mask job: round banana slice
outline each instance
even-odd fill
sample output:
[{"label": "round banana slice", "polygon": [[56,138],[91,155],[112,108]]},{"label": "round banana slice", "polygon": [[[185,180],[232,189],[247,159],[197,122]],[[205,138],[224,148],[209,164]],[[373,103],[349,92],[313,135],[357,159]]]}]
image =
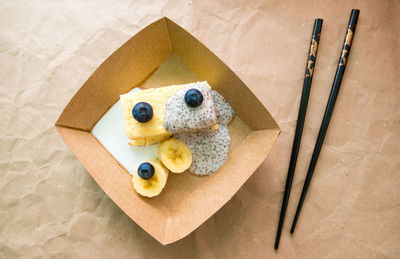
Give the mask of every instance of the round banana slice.
[{"label": "round banana slice", "polygon": [[176,173],[181,173],[188,169],[192,162],[192,154],[190,148],[183,142],[174,138],[171,138],[162,142],[161,142],[158,148],[158,156],[161,161],[171,172]]},{"label": "round banana slice", "polygon": [[153,176],[149,179],[144,179],[140,177],[138,172],[134,173],[132,180],[134,189],[143,196],[149,197],[153,197],[159,195],[166,184],[168,177],[168,170],[159,160],[155,159],[151,159],[145,162],[150,163],[154,168],[154,172]]}]

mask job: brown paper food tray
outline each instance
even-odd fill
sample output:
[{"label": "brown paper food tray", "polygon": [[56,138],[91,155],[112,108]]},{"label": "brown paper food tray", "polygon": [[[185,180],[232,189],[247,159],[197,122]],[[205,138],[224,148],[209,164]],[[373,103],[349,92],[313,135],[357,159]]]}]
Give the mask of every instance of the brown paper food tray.
[{"label": "brown paper food tray", "polygon": [[[57,130],[67,144],[99,185],[120,208],[160,243],[167,244],[183,238],[198,227],[226,203],[238,190],[265,159],[273,146],[280,132],[278,125],[262,104],[248,88],[228,67],[200,42],[182,28],[167,18],[163,18],[148,26],[133,37],[109,57],[93,74],[75,95],[66,107],[56,123]],[[151,199],[142,197],[134,191],[130,175],[98,141],[90,132],[96,123],[119,98],[120,94],[126,93],[134,87],[148,88],[192,82],[204,79],[228,100],[236,112],[236,117],[229,127],[232,137],[232,143],[227,162],[213,176],[199,177],[186,172],[182,174],[170,174],[166,187],[160,195]]]}]

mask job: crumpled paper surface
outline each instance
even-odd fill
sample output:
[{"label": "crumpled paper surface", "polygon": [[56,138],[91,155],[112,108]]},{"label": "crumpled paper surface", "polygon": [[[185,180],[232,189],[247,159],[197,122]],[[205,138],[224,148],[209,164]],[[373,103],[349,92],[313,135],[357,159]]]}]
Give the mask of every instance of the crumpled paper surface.
[{"label": "crumpled paper surface", "polygon": [[[166,1],[55,2],[43,1],[9,1],[0,3],[0,172],[0,257],[9,258],[21,257],[106,258],[130,257],[141,258],[400,258],[400,101],[399,74],[400,3],[395,1],[248,1]],[[102,61],[139,30],[165,15],[192,33],[232,68],[262,101],[280,125],[282,133],[269,157],[228,203],[189,236],[168,246],[162,246],[132,221],[104,194],[56,133],[54,123],[69,100]],[[324,19],[320,44],[298,163],[280,247],[276,253],[273,248],[298,109],[313,21],[317,17]],[[289,230],[330,90],[343,41],[351,8],[359,8],[361,12],[344,78],[328,132],[295,234],[290,237]]]}]

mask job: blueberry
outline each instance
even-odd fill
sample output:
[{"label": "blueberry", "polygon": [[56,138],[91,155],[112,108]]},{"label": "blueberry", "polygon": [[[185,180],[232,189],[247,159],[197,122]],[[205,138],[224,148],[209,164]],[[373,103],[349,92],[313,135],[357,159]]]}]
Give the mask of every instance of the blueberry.
[{"label": "blueberry", "polygon": [[151,120],[153,116],[153,110],[151,105],[145,102],[139,102],[133,107],[132,111],[132,115],[138,122],[143,123],[147,122]]},{"label": "blueberry", "polygon": [[195,89],[189,89],[185,94],[185,101],[188,106],[193,107],[197,107],[201,105],[203,101],[203,96],[201,92],[199,90]]},{"label": "blueberry", "polygon": [[151,178],[154,174],[155,169],[154,169],[153,165],[147,162],[140,164],[139,168],[138,169],[138,175],[143,179],[147,180]]}]

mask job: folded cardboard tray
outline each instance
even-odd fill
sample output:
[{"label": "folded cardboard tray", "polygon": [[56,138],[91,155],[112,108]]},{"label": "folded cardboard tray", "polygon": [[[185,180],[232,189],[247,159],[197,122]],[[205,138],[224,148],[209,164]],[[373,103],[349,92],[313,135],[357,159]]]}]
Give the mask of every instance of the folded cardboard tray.
[{"label": "folded cardboard tray", "polygon": [[[167,18],[162,18],[148,26],[134,36],[102,63],[66,106],[56,123],[57,130],[67,144],[98,184],[123,211],[152,236],[162,244],[172,243],[188,235],[231,199],[232,197],[264,160],[272,148],[280,132],[278,125],[263,105],[242,81],[236,76],[234,72],[200,42],[182,28]],[[96,123],[118,99],[120,95],[129,91],[134,87],[147,88],[163,87],[172,84],[182,84],[201,80],[208,81],[212,88],[221,93],[233,107],[237,115],[229,127],[233,139],[227,161],[214,175],[201,177],[186,172],[182,174],[170,174],[166,187],[160,195],[151,199],[140,196],[134,191],[131,180],[131,176],[90,132]]]}]

